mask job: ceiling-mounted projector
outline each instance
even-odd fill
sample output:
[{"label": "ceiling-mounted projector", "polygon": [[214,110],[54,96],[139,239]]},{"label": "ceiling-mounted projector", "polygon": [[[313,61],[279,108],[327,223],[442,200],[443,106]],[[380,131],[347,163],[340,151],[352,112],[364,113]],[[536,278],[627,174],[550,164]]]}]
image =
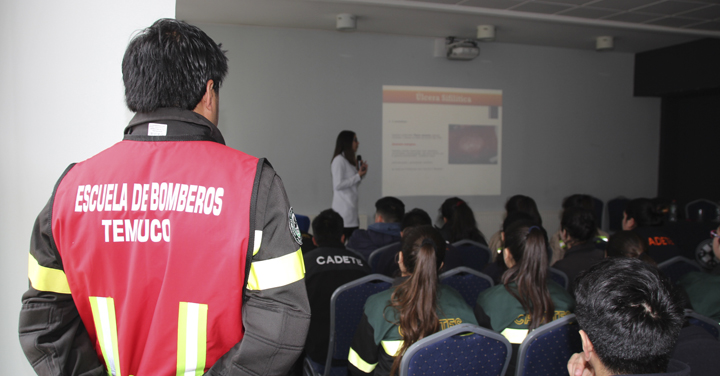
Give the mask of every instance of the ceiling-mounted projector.
[{"label": "ceiling-mounted projector", "polygon": [[471,60],[475,58],[479,55],[480,50],[477,44],[477,42],[473,39],[450,37],[446,38],[446,55],[449,60]]}]

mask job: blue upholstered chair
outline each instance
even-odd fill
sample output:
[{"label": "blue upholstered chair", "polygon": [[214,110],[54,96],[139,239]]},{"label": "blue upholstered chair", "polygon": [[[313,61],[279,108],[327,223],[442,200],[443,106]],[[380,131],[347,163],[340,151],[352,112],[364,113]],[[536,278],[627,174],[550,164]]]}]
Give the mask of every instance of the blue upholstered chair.
[{"label": "blue upholstered chair", "polygon": [[681,256],[676,256],[659,264],[658,267],[673,283],[677,283],[684,275],[690,272],[701,272],[702,269],[696,262]]},{"label": "blue upholstered chair", "polygon": [[608,228],[610,232],[614,232],[622,230],[622,225],[623,213],[627,204],[630,200],[623,197],[619,197],[608,201],[607,205],[608,209],[608,221],[609,225]]},{"label": "blue upholstered chair", "polygon": [[567,289],[569,285],[569,279],[566,274],[562,271],[554,268],[548,268],[548,276],[549,278],[557,283],[564,288]]},{"label": "blue upholstered chair", "polygon": [[[717,214],[718,204],[712,201],[705,199],[699,199],[688,203],[685,207],[685,218],[690,221],[699,222],[709,222],[717,219]],[[701,209],[702,211],[702,219],[699,215]]]},{"label": "blue upholstered chair", "polygon": [[[365,303],[368,297],[379,292],[389,289],[392,283],[392,279],[383,275],[372,274],[338,287],[332,295],[330,305],[331,312],[330,323],[330,338],[327,357],[324,365],[318,364],[306,356],[304,367],[305,375],[342,376],[347,375],[347,366],[337,366],[338,363],[346,364],[349,351],[356,329],[362,317]],[[332,368],[334,358],[336,366]]]},{"label": "blue upholstered chair", "polygon": [[295,214],[296,220],[299,228],[301,232],[308,233],[310,226],[310,220],[308,216],[297,214]]},{"label": "blue upholstered chair", "polygon": [[685,316],[688,321],[693,325],[699,326],[706,330],[717,339],[720,340],[720,324],[714,320],[710,318],[703,315],[698,314],[692,310],[687,309],[685,312]]},{"label": "blue upholstered chair", "polygon": [[481,272],[483,269],[492,258],[492,253],[488,247],[480,243],[469,240],[461,240],[451,244],[454,248],[453,252],[456,252],[460,257],[462,266],[465,266]]},{"label": "blue upholstered chair", "polygon": [[368,263],[373,273],[379,273],[378,267],[378,263],[381,257],[380,256],[386,252],[395,249],[401,242],[395,242],[379,248],[374,251],[369,255],[368,259]]},{"label": "blue upholstered chair", "polygon": [[499,376],[504,374],[508,366],[512,352],[510,343],[501,335],[490,330],[469,324],[461,324],[441,331],[418,341],[407,349],[401,361],[399,376],[431,375],[476,375]]},{"label": "blue upholstered chair", "polygon": [[477,301],[478,294],[483,291],[495,285],[490,277],[473,269],[466,267],[458,267],[444,273],[439,276],[440,282],[450,286],[457,290],[463,297],[470,307],[474,307]]},{"label": "blue upholstered chair", "polygon": [[517,359],[516,376],[538,376],[567,375],[567,362],[573,354],[582,351],[582,345],[579,333],[579,326],[574,314],[571,314],[541,326],[530,332],[520,346]]}]

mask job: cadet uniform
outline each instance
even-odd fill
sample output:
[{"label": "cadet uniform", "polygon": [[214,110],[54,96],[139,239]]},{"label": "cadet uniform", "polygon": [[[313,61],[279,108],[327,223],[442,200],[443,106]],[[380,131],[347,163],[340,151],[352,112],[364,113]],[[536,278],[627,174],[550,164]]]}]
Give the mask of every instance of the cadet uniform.
[{"label": "cadet uniform", "polygon": [[[387,290],[369,297],[365,305],[363,316],[355,334],[348,358],[349,364],[348,368],[352,375],[362,375],[374,373],[374,375],[389,375],[395,356],[403,344],[403,339],[400,333],[401,328],[396,324],[400,317],[395,309],[388,307],[394,288]],[[446,285],[438,284],[437,304],[441,330],[464,323],[478,324],[472,310],[457,291]],[[397,286],[404,279],[396,279],[393,285]]]},{"label": "cadet uniform", "polygon": [[30,287],[23,297],[19,333],[22,347],[38,375],[172,375],[192,372],[214,374],[276,374],[287,370],[302,349],[309,320],[309,308],[303,279],[304,271],[299,232],[281,181],[268,163],[225,146],[219,130],[200,114],[175,108],[163,108],[151,113],[138,113],[126,128],[124,140],[88,160],[70,166],[58,182],[51,198],[36,220],[31,241],[29,275]]}]

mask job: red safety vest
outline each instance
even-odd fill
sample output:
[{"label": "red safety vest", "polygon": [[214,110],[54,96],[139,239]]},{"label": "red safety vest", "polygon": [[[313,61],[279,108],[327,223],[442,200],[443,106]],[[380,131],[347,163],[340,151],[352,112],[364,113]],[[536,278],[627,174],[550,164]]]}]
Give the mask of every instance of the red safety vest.
[{"label": "red safety vest", "polygon": [[100,357],[104,359],[110,373],[116,376],[175,375],[197,370],[203,373],[243,338],[241,311],[249,242],[252,194],[259,160],[220,144],[208,141],[130,141],[126,140],[73,167],[58,185],[54,199],[52,218],[53,233],[75,304]]}]

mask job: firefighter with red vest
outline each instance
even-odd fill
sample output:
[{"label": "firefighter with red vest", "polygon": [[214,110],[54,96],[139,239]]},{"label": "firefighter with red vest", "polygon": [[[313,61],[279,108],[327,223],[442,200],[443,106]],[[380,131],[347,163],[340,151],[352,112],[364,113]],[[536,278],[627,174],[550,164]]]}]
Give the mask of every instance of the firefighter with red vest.
[{"label": "firefighter with red vest", "polygon": [[56,185],[53,194],[34,224],[29,257],[29,290],[24,294],[19,326],[20,344],[38,375],[276,375],[286,373],[303,349],[311,314],[305,288],[300,233],[282,183],[268,162],[227,147],[217,126],[219,89],[227,70],[227,57],[216,43],[198,28],[173,19],[160,19],[131,40],[122,62],[127,107],[137,113],[127,127],[122,141],[91,158],[69,166]]}]

